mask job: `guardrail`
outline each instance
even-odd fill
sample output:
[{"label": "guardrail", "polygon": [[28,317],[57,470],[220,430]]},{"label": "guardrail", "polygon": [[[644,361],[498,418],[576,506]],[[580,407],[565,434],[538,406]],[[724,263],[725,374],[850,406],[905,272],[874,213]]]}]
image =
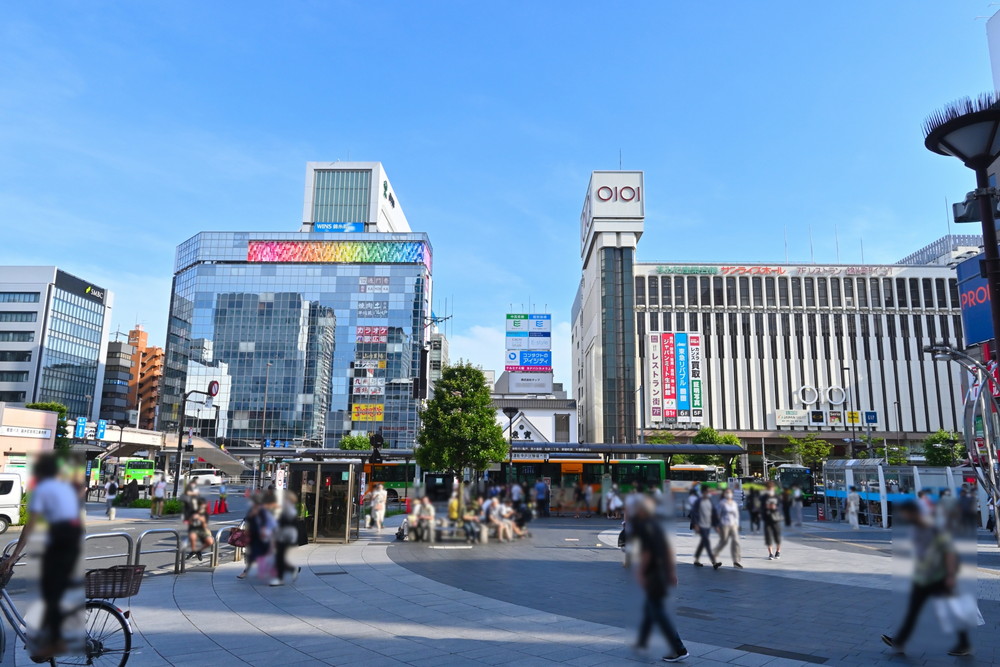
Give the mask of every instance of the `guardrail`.
[{"label": "guardrail", "polygon": [[[133,565],[139,565],[142,555],[161,553],[175,553],[174,570],[174,574],[184,574],[185,568],[184,547],[183,549],[184,539],[179,530],[173,529],[161,528],[159,529],[149,529],[140,534],[136,540]],[[173,535],[175,540],[175,546],[168,548],[160,548],[143,551],[142,546],[144,539],[151,534],[168,535]],[[157,542],[162,541],[161,537]]]},{"label": "guardrail", "polygon": [[109,532],[103,533],[88,534],[84,538],[85,542],[93,540],[106,539],[122,539],[126,542],[128,549],[127,553],[90,556],[85,556],[84,560],[88,561],[115,558],[125,558],[126,565],[132,562],[134,550],[134,541],[131,535],[126,532]]},{"label": "guardrail", "polygon": [[[225,526],[216,531],[210,559],[210,567],[214,568],[218,566],[220,549],[223,542],[223,536],[227,531],[231,531],[239,527],[239,523],[235,523],[237,524]],[[234,547],[234,555],[233,562],[240,562],[243,558],[243,547]]]}]

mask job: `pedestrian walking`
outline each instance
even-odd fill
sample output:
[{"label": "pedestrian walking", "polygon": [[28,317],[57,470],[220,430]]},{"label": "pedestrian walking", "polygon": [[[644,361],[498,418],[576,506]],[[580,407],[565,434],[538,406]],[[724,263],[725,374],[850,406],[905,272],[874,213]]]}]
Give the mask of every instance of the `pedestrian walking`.
[{"label": "pedestrian walking", "polygon": [[740,526],[740,508],[735,500],[731,489],[726,489],[718,507],[720,541],[715,550],[716,556],[720,557],[726,545],[731,542],[731,554],[734,567],[743,569],[741,562],[741,549],[739,532]]},{"label": "pedestrian walking", "polygon": [[747,506],[750,519],[750,530],[752,534],[761,530],[761,516],[762,510],[761,495],[759,490],[755,488],[750,490],[749,496],[747,502]]},{"label": "pedestrian walking", "polygon": [[792,527],[792,522],[791,512],[792,504],[792,494],[791,489],[784,489],[781,494],[781,504],[784,521],[786,527]]},{"label": "pedestrian walking", "polygon": [[690,518],[697,534],[700,539],[694,554],[694,566],[703,567],[700,557],[703,550],[707,553],[710,562],[716,570],[723,564],[713,555],[710,539],[711,532],[719,526],[719,518],[717,510],[712,502],[710,495],[710,487],[706,484],[701,486],[701,496],[695,501]]},{"label": "pedestrian walking", "polygon": [[[906,615],[902,625],[894,636],[881,635],[882,641],[899,653],[903,653],[907,642],[914,628],[924,604],[932,597],[950,597],[955,595],[959,562],[957,551],[948,533],[936,525],[919,506],[916,501],[907,500],[899,508],[900,520],[912,525],[912,541],[914,549],[914,568],[911,591]],[[957,644],[948,653],[953,656],[969,656],[973,651],[967,627],[959,627],[957,631]]]},{"label": "pedestrian walking", "polygon": [[284,495],[284,500],[280,507],[274,510],[277,517],[277,529],[274,534],[275,568],[275,577],[269,582],[270,586],[283,586],[286,572],[291,574],[293,583],[298,578],[301,568],[290,564],[287,557],[289,550],[298,544],[298,530],[296,524],[298,514],[296,505],[297,497],[294,492],[286,491]]},{"label": "pedestrian walking", "polygon": [[855,486],[851,486],[846,501],[846,511],[850,525],[853,530],[859,530],[859,514],[861,498]]},{"label": "pedestrian walking", "polygon": [[153,500],[151,506],[151,518],[162,518],[163,515],[167,484],[162,474],[157,476],[156,480],[153,484]]},{"label": "pedestrian walking", "polygon": [[105,485],[106,503],[106,515],[109,520],[114,520],[116,515],[115,501],[120,491],[120,486],[116,477],[112,476]]},{"label": "pedestrian walking", "polygon": [[799,527],[803,526],[803,518],[804,498],[801,487],[796,483],[792,488],[791,496],[792,508],[791,507],[792,521],[793,525]]},{"label": "pedestrian walking", "polygon": [[274,504],[275,498],[273,493],[266,492],[262,495],[258,494],[254,496],[252,505],[244,519],[244,524],[249,532],[250,542],[245,552],[245,568],[236,578],[245,579],[254,563],[258,561],[258,570],[264,567],[271,548],[272,538],[276,525],[268,506]]},{"label": "pedestrian walking", "polygon": [[546,517],[550,517],[550,506],[549,502],[550,496],[550,491],[548,486],[542,478],[539,478],[534,487],[535,491],[536,506],[540,516]]},{"label": "pedestrian walking", "polygon": [[[79,495],[71,482],[59,478],[59,463],[53,454],[45,454],[38,457],[33,468],[36,484],[28,503],[28,519],[9,558],[0,561],[0,576],[5,575],[16,563],[32,534],[39,524],[48,525],[48,537],[41,563],[40,585],[44,608],[40,635],[32,651],[34,657],[48,657],[66,652],[67,648],[62,633],[64,615],[62,611],[63,597],[75,578],[81,576],[77,569],[83,547],[83,531]],[[84,602],[81,587],[79,605],[81,609]],[[75,604],[69,603],[69,609]]]},{"label": "pedestrian walking", "polygon": [[374,492],[371,494],[371,513],[373,522],[377,531],[381,532],[383,527],[387,501],[387,494],[382,483],[376,485]]},{"label": "pedestrian walking", "polygon": [[664,662],[678,662],[687,658],[689,654],[667,612],[664,604],[670,588],[677,586],[676,559],[666,534],[653,516],[651,501],[647,498],[643,498],[632,508],[630,520],[634,536],[639,544],[639,567],[635,568],[638,582],[645,595],[642,620],[634,649],[644,653],[654,623],[658,626],[673,652],[663,657]]},{"label": "pedestrian walking", "polygon": [[200,495],[198,486],[195,482],[191,482],[187,485],[184,501],[184,512],[183,521],[187,525],[190,547],[190,553],[188,558],[197,557],[199,561],[203,561],[203,550],[213,546],[214,540],[209,530],[208,524],[207,503]]},{"label": "pedestrian walking", "polygon": [[768,481],[764,493],[761,498],[762,506],[763,530],[768,554],[768,560],[781,559],[781,527],[783,515],[775,481]]}]

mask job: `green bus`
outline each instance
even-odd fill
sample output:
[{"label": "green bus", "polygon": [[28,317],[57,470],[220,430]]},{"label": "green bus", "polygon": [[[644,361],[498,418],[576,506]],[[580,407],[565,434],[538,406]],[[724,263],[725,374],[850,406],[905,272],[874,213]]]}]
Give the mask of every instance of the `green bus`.
[{"label": "green bus", "polygon": [[141,486],[145,484],[147,478],[152,479],[155,473],[155,462],[147,459],[133,458],[121,458],[118,463],[118,470],[117,475],[121,484],[127,484],[134,480]]}]

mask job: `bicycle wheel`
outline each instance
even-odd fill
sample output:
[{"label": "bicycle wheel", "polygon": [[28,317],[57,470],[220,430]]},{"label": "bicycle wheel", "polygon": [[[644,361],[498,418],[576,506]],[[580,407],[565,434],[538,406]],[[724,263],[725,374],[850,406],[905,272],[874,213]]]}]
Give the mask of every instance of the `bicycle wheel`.
[{"label": "bicycle wheel", "polygon": [[86,605],[86,655],[68,655],[52,658],[50,662],[53,667],[60,665],[82,665],[106,667],[116,666],[123,667],[129,659],[132,637],[131,630],[123,614],[112,604],[103,600],[87,600]]}]

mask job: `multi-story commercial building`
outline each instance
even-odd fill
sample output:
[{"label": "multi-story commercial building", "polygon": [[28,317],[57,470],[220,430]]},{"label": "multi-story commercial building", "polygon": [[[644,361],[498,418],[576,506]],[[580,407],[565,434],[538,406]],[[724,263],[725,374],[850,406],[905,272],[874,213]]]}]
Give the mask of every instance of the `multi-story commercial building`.
[{"label": "multi-story commercial building", "polygon": [[[561,383],[553,383],[551,392],[535,394],[525,394],[522,389],[512,392],[510,385],[510,374],[503,371],[493,387],[492,396],[497,423],[503,427],[504,437],[513,443],[577,443],[577,402],[568,396]],[[511,408],[517,411],[512,417],[508,416],[503,410]]]},{"label": "multi-story commercial building", "polygon": [[448,340],[444,333],[432,325],[430,334],[428,362],[428,376],[429,386],[431,390],[436,382],[440,379],[443,369],[449,365],[449,347]]},{"label": "multi-story commercial building", "polygon": [[591,443],[635,443],[638,434],[637,401],[636,343],[633,283],[633,266],[636,248],[644,228],[644,208],[643,173],[595,171],[590,179],[581,216],[581,243],[582,277],[572,310],[572,346],[575,396],[579,410],[580,440]]},{"label": "multi-story commercial building", "polygon": [[[412,397],[430,320],[432,249],[426,234],[410,233],[401,209],[379,163],[310,163],[307,173],[307,216],[301,232],[204,232],[182,243],[177,252],[159,420],[160,427],[176,429],[185,392],[204,390],[212,379],[225,381],[214,406],[228,442],[256,444],[264,440],[334,446],[344,434],[382,430],[387,447],[413,447],[418,426],[418,401]],[[189,416],[205,410],[189,404],[183,412]]]},{"label": "multi-story commercial building", "polygon": [[139,325],[128,332],[128,342],[135,349],[132,359],[133,369],[137,369],[133,376],[129,386],[129,410],[132,416],[129,420],[138,428],[153,429],[158,408],[160,389],[163,373],[164,352],[161,347],[148,345],[148,332]]},{"label": "multi-story commercial building", "polygon": [[[892,439],[919,438],[938,429],[960,430],[962,378],[959,366],[937,363],[921,350],[924,345],[944,340],[961,346],[960,304],[953,266],[979,247],[979,237],[950,235],[892,265],[837,265],[719,262],[639,262],[629,257],[639,237],[629,226],[641,217],[639,177],[622,198],[622,183],[603,171],[593,173],[584,210],[584,272],[573,310],[573,348],[575,393],[579,407],[581,441],[634,442],[640,429],[674,429],[682,439],[704,426],[739,434],[753,451],[755,443],[786,444],[785,435],[813,430],[845,450],[868,432]],[[643,424],[630,422],[631,400],[639,401]],[[634,218],[619,215],[629,206]],[[633,276],[624,285],[626,265]]]},{"label": "multi-story commercial building", "polygon": [[67,406],[70,416],[85,416],[95,420],[99,411],[113,294],[104,289],[51,266],[35,267],[0,267],[0,400],[16,405],[39,401],[61,403]]},{"label": "multi-story commercial building", "polygon": [[123,425],[128,422],[129,412],[129,387],[135,375],[134,356],[137,349],[125,341],[113,341],[108,344],[103,379],[103,384],[100,401],[100,418],[109,422]]}]

